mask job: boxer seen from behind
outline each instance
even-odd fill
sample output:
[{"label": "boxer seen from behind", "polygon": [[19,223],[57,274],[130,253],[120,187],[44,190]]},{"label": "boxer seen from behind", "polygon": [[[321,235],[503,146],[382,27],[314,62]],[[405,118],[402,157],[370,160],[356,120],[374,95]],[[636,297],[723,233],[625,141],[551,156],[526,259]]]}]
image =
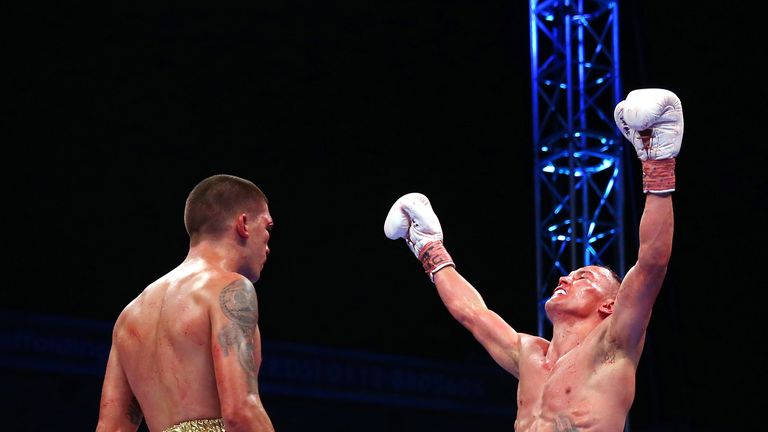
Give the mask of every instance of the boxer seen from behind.
[{"label": "boxer seen from behind", "polygon": [[260,398],[257,377],[261,362],[261,344],[258,323],[258,306],[254,283],[259,279],[269,253],[268,243],[273,224],[266,197],[256,185],[245,179],[221,173],[204,179],[193,188],[186,201],[184,220],[190,239],[188,254],[182,263],[144,289],[122,312],[115,323],[102,391],[97,432],[136,431],[143,419],[151,432],[215,432],[228,431],[269,432],[275,430]]}]

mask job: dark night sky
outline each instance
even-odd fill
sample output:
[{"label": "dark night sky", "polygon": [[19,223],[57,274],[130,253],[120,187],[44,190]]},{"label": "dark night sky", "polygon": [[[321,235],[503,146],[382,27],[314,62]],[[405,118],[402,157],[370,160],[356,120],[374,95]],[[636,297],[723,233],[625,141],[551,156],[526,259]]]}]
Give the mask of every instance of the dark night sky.
[{"label": "dark night sky", "polygon": [[[184,199],[196,182],[213,173],[231,173],[251,179],[268,194],[275,223],[270,260],[258,285],[263,338],[451,360],[491,361],[469,334],[450,318],[406,245],[385,239],[381,226],[391,203],[403,193],[419,191],[429,195],[446,232],[446,243],[462,273],[480,290],[487,304],[521,332],[536,332],[535,314],[529,34],[527,2],[422,2],[281,2],[215,7],[88,7],[84,5],[28,6],[29,25],[17,34],[12,123],[24,133],[10,145],[8,162],[26,169],[11,182],[11,206],[12,266],[24,277],[6,298],[12,309],[111,321],[144,286],[182,261],[188,246],[182,218]],[[758,130],[766,115],[765,66],[758,65],[761,31],[752,12],[696,3],[696,9],[668,1],[622,2],[622,74],[625,89],[660,86],[675,91],[684,103],[686,129],[677,174],[675,249],[667,282],[656,306],[639,375],[637,416],[732,417],[718,410],[723,398],[744,400],[744,409],[765,397],[750,390],[751,371],[765,353],[755,332],[765,328],[760,315],[766,214],[766,145]]]}]

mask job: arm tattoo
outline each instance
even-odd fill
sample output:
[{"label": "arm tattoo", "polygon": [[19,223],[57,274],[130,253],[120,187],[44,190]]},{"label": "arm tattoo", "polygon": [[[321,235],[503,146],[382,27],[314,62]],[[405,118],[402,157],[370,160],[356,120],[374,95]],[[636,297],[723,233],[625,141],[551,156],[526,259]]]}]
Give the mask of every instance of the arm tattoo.
[{"label": "arm tattoo", "polygon": [[143,416],[141,409],[137,400],[133,395],[131,401],[128,407],[127,415],[131,423],[137,425],[141,423]]},{"label": "arm tattoo", "polygon": [[255,290],[250,283],[242,281],[235,281],[224,288],[220,295],[220,307],[231,323],[220,331],[218,335],[218,340],[224,356],[228,356],[231,351],[236,355],[243,371],[246,375],[249,391],[253,393],[257,392],[257,367],[254,357],[255,349],[253,339],[258,319],[258,305]]}]

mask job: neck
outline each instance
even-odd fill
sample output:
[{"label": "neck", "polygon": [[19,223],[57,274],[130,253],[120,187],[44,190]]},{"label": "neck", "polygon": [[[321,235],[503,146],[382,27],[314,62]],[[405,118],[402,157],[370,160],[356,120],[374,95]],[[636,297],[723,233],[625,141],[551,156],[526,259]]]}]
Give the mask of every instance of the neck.
[{"label": "neck", "polygon": [[204,261],[209,265],[230,272],[238,272],[240,265],[234,248],[221,241],[215,241],[203,239],[190,246],[185,262],[200,260]]},{"label": "neck", "polygon": [[597,326],[602,320],[590,317],[586,318],[571,319],[566,321],[558,322],[553,325],[553,334],[546,357],[548,362],[552,363],[582,343],[586,338]]}]

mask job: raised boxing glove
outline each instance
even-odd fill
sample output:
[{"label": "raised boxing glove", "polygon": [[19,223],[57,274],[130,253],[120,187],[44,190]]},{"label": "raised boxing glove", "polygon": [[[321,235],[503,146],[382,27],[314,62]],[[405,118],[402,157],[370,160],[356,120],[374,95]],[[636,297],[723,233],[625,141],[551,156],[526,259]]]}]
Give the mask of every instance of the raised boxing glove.
[{"label": "raised boxing glove", "polygon": [[426,196],[419,193],[409,193],[399,198],[391,207],[384,223],[384,231],[386,236],[391,239],[403,238],[410,249],[421,262],[426,272],[432,281],[434,273],[447,266],[456,266],[443,245],[443,235],[441,225]]},{"label": "raised boxing glove", "polygon": [[618,103],[614,112],[615,121],[622,133],[633,145],[639,158],[643,161],[643,192],[648,193],[667,193],[675,190],[675,179],[674,175],[675,159],[681,147],[684,125],[681,101],[673,92],[664,89],[650,88],[634,90],[629,93],[624,101]]}]

